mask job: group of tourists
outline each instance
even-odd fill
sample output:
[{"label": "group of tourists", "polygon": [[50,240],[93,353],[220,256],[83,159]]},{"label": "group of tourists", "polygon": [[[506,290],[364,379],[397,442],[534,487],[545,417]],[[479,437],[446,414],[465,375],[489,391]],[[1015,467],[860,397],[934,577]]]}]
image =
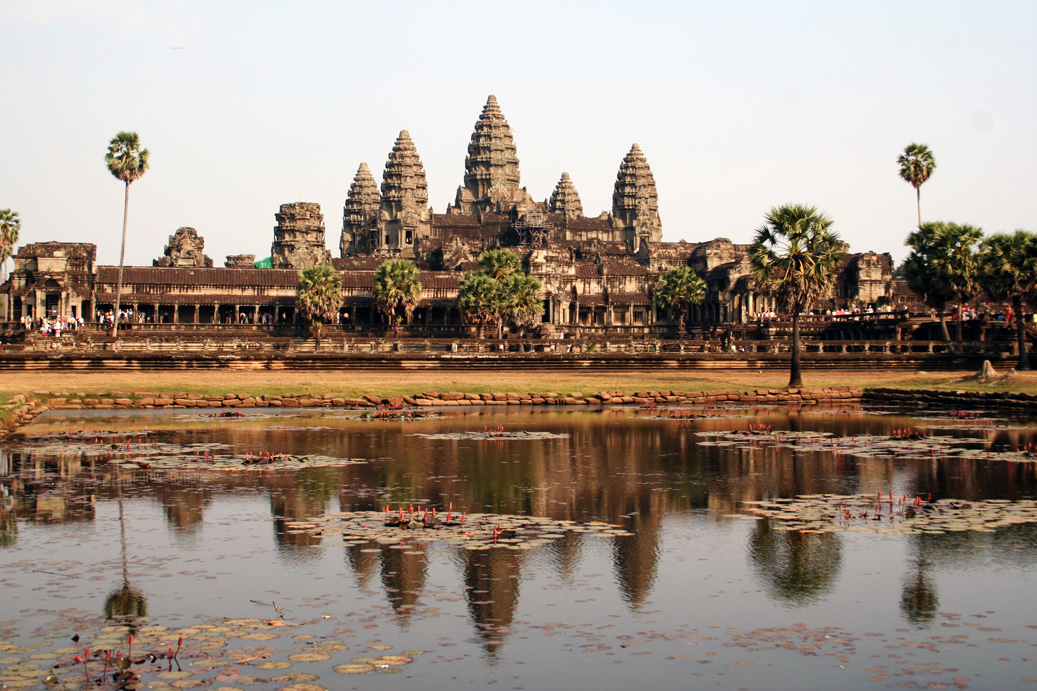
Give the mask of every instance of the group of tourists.
[{"label": "group of tourists", "polygon": [[38,330],[41,336],[48,337],[59,337],[64,331],[73,332],[82,328],[84,324],[83,318],[70,315],[61,315],[50,318],[40,319],[38,324],[31,316],[22,317],[21,322],[22,328],[27,331]]}]

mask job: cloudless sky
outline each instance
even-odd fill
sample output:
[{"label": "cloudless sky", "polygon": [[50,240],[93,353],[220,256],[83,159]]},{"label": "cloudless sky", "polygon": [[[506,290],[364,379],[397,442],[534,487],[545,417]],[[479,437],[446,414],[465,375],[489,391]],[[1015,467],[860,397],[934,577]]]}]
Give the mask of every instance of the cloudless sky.
[{"label": "cloudless sky", "polygon": [[136,131],[151,154],[151,170],[131,187],[127,264],[150,265],[178,226],[196,227],[218,267],[227,254],[269,255],[278,206],[295,200],[321,203],[329,246],[336,257],[345,195],[360,162],[368,162],[377,181],[398,132],[409,129],[427,171],[431,206],[442,214],[462,182],[467,144],[488,94],[495,94],[515,136],[523,184],[536,200],[548,198],[563,171],[570,173],[589,217],[610,209],[615,173],[632,143],[640,143],[657,181],[664,240],[697,242],[723,236],[745,244],[769,207],[793,201],[826,210],[853,251],[889,252],[902,259],[904,238],[916,223],[914,190],[898,177],[896,157],[911,141],[930,145],[938,167],[922,191],[923,218],[975,224],[989,233],[1025,228],[1037,232],[1037,1],[751,2],[332,2],[169,2],[0,0],[0,208],[12,208],[22,215],[22,243],[53,240],[97,243],[99,263],[117,264],[124,195],[102,160],[109,140],[120,130]]}]

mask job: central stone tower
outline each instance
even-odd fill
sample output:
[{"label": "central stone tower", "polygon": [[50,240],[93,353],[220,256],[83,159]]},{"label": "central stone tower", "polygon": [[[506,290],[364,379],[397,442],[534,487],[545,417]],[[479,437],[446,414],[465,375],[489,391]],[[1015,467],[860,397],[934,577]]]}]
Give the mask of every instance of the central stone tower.
[{"label": "central stone tower", "polygon": [[464,185],[458,188],[453,211],[457,213],[507,212],[530,196],[520,186],[519,162],[511,130],[499,107],[495,96],[490,95],[475,126],[465,161]]}]

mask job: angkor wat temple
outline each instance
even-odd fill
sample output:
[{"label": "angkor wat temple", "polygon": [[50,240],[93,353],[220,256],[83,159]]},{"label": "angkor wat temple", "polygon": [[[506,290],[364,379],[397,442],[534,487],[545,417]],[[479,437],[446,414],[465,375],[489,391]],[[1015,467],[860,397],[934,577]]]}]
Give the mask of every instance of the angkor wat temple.
[{"label": "angkor wat temple", "polygon": [[[258,268],[253,255],[228,256],[224,268],[214,268],[201,236],[192,228],[179,228],[152,267],[126,267],[122,303],[150,321],[169,323],[214,323],[294,320],[294,292],[299,269],[329,262],[342,274],[344,286],[343,322],[358,327],[380,324],[371,293],[375,268],[388,257],[412,259],[420,269],[424,295],[412,318],[412,330],[461,332],[463,327],[456,299],[461,273],[476,267],[478,255],[488,248],[505,247],[521,256],[525,270],[542,281],[545,307],[542,335],[608,332],[633,336],[667,330],[672,315],[653,307],[653,289],[660,275],[673,267],[689,266],[705,280],[709,290],[703,305],[691,307],[686,322],[693,328],[754,322],[758,314],[776,309],[770,298],[759,293],[750,272],[746,246],[721,238],[700,242],[664,242],[655,182],[646,157],[635,143],[619,164],[610,211],[586,217],[574,182],[563,172],[550,197],[538,203],[521,184],[517,152],[510,126],[491,95],[476,123],[466,157],[463,180],[445,214],[434,213],[429,206],[426,172],[408,131],[401,131],[387,159],[379,188],[367,164],[361,162],[345,199],[338,259],[327,250],[324,221],[318,203],[284,203],[277,214],[269,268]],[[97,265],[94,244],[47,242],[19,247],[11,277],[0,289],[7,298],[7,320],[58,314],[81,315],[88,321],[114,303],[118,266]],[[895,298],[890,254],[846,253],[831,295],[819,309],[879,306],[914,298],[902,292]]]}]

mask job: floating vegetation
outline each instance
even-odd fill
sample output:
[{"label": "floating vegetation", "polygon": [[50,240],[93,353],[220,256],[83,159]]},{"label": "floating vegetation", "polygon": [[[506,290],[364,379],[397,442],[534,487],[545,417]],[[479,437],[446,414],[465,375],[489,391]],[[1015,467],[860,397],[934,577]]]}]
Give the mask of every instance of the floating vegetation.
[{"label": "floating vegetation", "polygon": [[568,434],[537,431],[518,430],[514,431],[506,430],[501,424],[494,428],[485,427],[481,432],[419,433],[410,435],[428,439],[449,440],[492,440],[496,441],[511,440],[535,440],[569,438]]},{"label": "floating vegetation", "polygon": [[412,505],[405,509],[377,511],[335,512],[307,521],[288,522],[286,526],[288,533],[307,533],[317,536],[342,535],[346,543],[358,546],[370,542],[385,546],[405,546],[437,541],[471,550],[482,550],[498,547],[520,550],[529,549],[562,538],[568,533],[582,533],[606,536],[632,536],[623,526],[599,522],[580,523],[541,517],[476,513],[459,515],[448,509],[445,515],[437,515],[436,510],[416,509]]},{"label": "floating vegetation", "polygon": [[927,435],[912,429],[896,430],[890,435],[859,435],[848,437],[837,437],[830,433],[775,431],[763,426],[754,428],[750,426],[746,431],[704,431],[696,433],[711,440],[697,442],[703,446],[726,446],[748,450],[757,449],[792,449],[798,451],[817,451],[871,458],[896,458],[906,460],[968,460],[1030,462],[1037,460],[1035,449],[1025,448],[1009,451],[991,451],[985,448],[975,448],[984,441],[971,438]]},{"label": "floating vegetation", "polygon": [[[275,681],[297,691],[310,691],[326,688],[313,683],[321,676],[304,672],[290,672],[267,678],[242,674],[246,665],[257,671],[281,671],[302,664],[341,659],[351,648],[337,638],[324,636],[316,644],[284,650],[254,643],[282,638],[281,631],[297,632],[313,622],[288,622],[282,619],[266,620],[255,618],[231,619],[215,618],[180,629],[157,625],[152,617],[134,618],[116,622],[76,616],[83,611],[56,612],[61,618],[36,632],[43,639],[27,648],[6,640],[0,640],[0,688],[85,689],[191,688],[211,685],[214,680],[254,686]],[[376,658],[364,658],[363,671],[381,671],[410,664],[421,651],[410,651],[405,655],[386,655]],[[47,653],[25,654],[49,646],[50,639],[67,637],[73,645],[56,648]],[[350,663],[333,667],[360,667],[354,658]],[[316,637],[300,634],[292,637],[297,641]]]},{"label": "floating vegetation", "polygon": [[847,531],[892,534],[936,534],[971,531],[992,533],[1001,528],[1024,523],[1037,523],[1037,500],[1009,500],[968,501],[943,499],[933,502],[920,498],[897,497],[879,492],[877,496],[869,494],[843,495],[803,495],[790,499],[742,502],[751,516],[777,520],[776,529],[816,533]]},{"label": "floating vegetation", "polygon": [[653,415],[639,415],[638,418],[648,420],[674,420],[679,421],[696,420],[719,419],[732,419],[748,417],[744,415],[719,414],[703,413],[701,408],[697,409],[677,408],[656,408]]},{"label": "floating vegetation", "polygon": [[72,454],[79,455],[85,463],[106,463],[118,468],[128,470],[144,469],[161,471],[176,470],[201,470],[236,471],[248,468],[269,469],[286,469],[350,465],[368,463],[368,458],[346,458],[317,454],[304,455],[270,451],[266,449],[236,453],[231,445],[211,442],[184,445],[151,439],[143,432],[128,434],[124,433],[56,434],[25,437],[7,446],[9,450],[43,456],[63,457]]},{"label": "floating vegetation", "polygon": [[418,419],[435,419],[443,417],[441,413],[413,408],[386,408],[370,412],[362,412],[355,416],[346,416],[352,418],[362,420],[385,421],[408,421]]}]

